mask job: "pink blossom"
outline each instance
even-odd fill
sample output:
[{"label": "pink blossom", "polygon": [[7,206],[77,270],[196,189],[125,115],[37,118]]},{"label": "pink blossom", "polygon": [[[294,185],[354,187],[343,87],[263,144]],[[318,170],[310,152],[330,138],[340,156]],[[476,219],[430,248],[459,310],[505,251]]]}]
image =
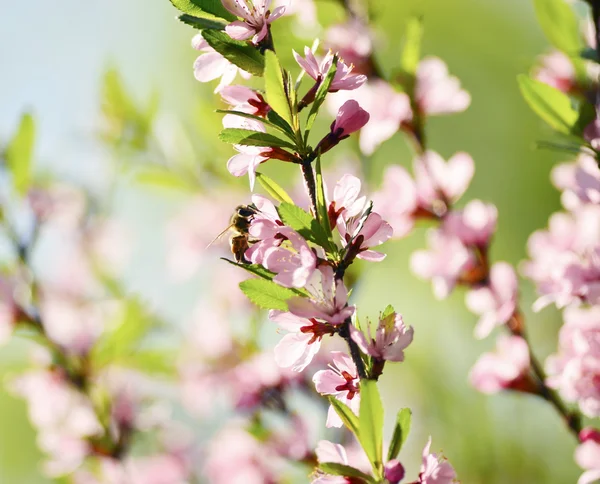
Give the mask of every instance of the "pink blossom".
[{"label": "pink blossom", "polygon": [[350,100],[343,104],[340,108],[334,122],[331,127],[331,131],[337,139],[342,139],[359,130],[366,125],[370,117],[369,113],[360,107],[356,101]]},{"label": "pink blossom", "polygon": [[355,70],[367,74],[370,68],[368,65],[373,48],[373,44],[370,32],[363,22],[356,19],[352,19],[345,23],[332,25],[327,31],[325,42],[328,47],[333,51],[339,53],[340,57],[349,63],[355,66]]},{"label": "pink blossom", "polygon": [[[332,463],[345,465],[349,465],[348,457],[345,449],[342,445],[323,440],[318,442],[315,452],[319,463]],[[345,477],[341,476],[336,476],[319,473],[316,474],[316,478],[311,481],[311,484],[349,484],[350,481]]]},{"label": "pink blossom", "polygon": [[404,361],[404,351],[411,343],[413,339],[414,331],[412,327],[405,326],[401,315],[393,312],[379,319],[374,339],[371,335],[371,325],[367,321],[367,338],[355,326],[351,326],[351,334],[352,338],[357,344],[362,352],[371,356],[375,359],[399,362]]},{"label": "pink blossom", "polygon": [[318,352],[320,348],[323,336],[328,335],[333,335],[336,329],[330,324],[319,322],[313,318],[309,319],[299,317],[291,313],[278,311],[271,311],[269,314],[269,319],[277,323],[280,327],[289,332],[281,340],[274,349],[275,361],[281,367],[286,368],[290,368],[294,371],[301,372],[309,365],[314,357]]},{"label": "pink blossom", "polygon": [[405,474],[405,470],[403,465],[396,459],[392,459],[385,464],[384,469],[384,476],[387,481],[391,484],[397,484],[404,478]]},{"label": "pink blossom", "polygon": [[386,254],[376,251],[371,250],[371,247],[381,245],[391,238],[393,234],[393,229],[378,213],[372,212],[366,216],[366,220],[362,217],[355,216],[347,220],[340,218],[337,226],[341,236],[347,247],[353,247],[347,250],[356,250],[358,258],[374,262],[381,262],[386,256]]},{"label": "pink blossom", "polygon": [[471,384],[479,391],[488,394],[492,394],[508,388],[512,388],[519,384],[523,378],[525,378],[528,372],[530,364],[530,357],[527,344],[522,337],[502,335],[498,337],[496,352],[483,354],[471,370],[469,377]]},{"label": "pink blossom", "polygon": [[[300,56],[297,52],[294,51],[294,56],[298,64],[303,68],[305,72],[319,84],[323,81],[333,62],[334,55],[330,50],[320,62],[315,56],[311,49],[306,46],[304,50],[305,57]],[[347,66],[341,58],[337,62],[337,70],[329,90],[331,92],[336,92],[342,90],[355,90],[366,82],[367,76],[360,74],[353,74],[353,65]]]},{"label": "pink blossom", "polygon": [[425,207],[430,207],[441,197],[452,202],[458,200],[464,193],[469,185],[474,173],[474,162],[470,155],[460,152],[452,156],[446,163],[438,153],[428,150],[424,155],[414,160],[414,169],[417,192],[420,202]]},{"label": "pink blossom", "polygon": [[356,176],[349,174],[345,174],[337,183],[334,188],[333,199],[328,208],[331,221],[335,224],[340,217],[344,217],[348,218],[360,214],[364,208],[366,201],[366,196],[360,196],[361,190],[361,180]]},{"label": "pink blossom", "polygon": [[0,277],[0,345],[5,344],[10,339],[16,320],[19,309],[14,299],[14,290],[15,292],[14,282],[8,279],[9,278]]},{"label": "pink blossom", "polygon": [[579,466],[586,471],[579,479],[577,484],[591,484],[600,479],[600,432],[594,429],[586,428],[580,432],[580,439],[581,443],[577,448],[575,452],[575,460]]},{"label": "pink blossom", "polygon": [[461,211],[453,210],[444,218],[443,225],[443,229],[448,233],[457,236],[465,245],[472,246],[476,246],[484,249],[489,245],[491,238],[495,231],[496,227],[498,213],[494,205],[477,200],[471,200]]},{"label": "pink blossom", "polygon": [[559,165],[552,170],[552,180],[555,186],[563,191],[561,199],[564,206],[569,210],[575,210],[585,204],[600,204],[600,167],[599,169],[596,158],[586,154],[580,154],[575,163],[566,163]]},{"label": "pink blossom", "polygon": [[588,124],[584,130],[583,135],[585,140],[591,145],[594,150],[600,150],[600,119],[596,119],[589,124]]},{"label": "pink blossom", "polygon": [[320,274],[320,283],[309,284],[307,287],[311,293],[311,298],[299,297],[295,297],[288,300],[289,311],[294,315],[308,319],[314,319],[324,321],[333,325],[337,325],[341,324],[351,317],[355,310],[355,306],[348,306],[348,291],[342,280],[335,280],[332,268],[328,266],[319,267],[318,274]]},{"label": "pink blossom", "polygon": [[369,121],[361,130],[359,142],[361,151],[367,155],[373,154],[380,145],[399,131],[402,123],[412,120],[412,111],[410,105],[410,100],[407,94],[395,91],[391,85],[382,80],[377,79],[369,81],[355,91],[339,93],[333,96],[328,96],[327,105],[330,112],[335,115],[343,103],[354,98],[370,115]]},{"label": "pink blossom", "polygon": [[449,114],[464,111],[470,105],[471,99],[469,93],[462,89],[460,85],[460,81],[455,77],[449,75],[447,65],[440,59],[436,57],[427,57],[420,62],[417,70],[416,77],[415,95],[420,111],[426,115],[434,115]]},{"label": "pink blossom", "polygon": [[588,309],[571,306],[564,311],[564,317],[565,323],[559,333],[559,353],[548,358],[546,365],[548,375],[547,384],[553,388],[558,389],[562,397],[569,402],[576,402],[583,413],[592,418],[600,417],[600,306],[593,306]]},{"label": "pink blossom", "polygon": [[379,192],[375,193],[373,197],[374,206],[377,206],[379,211],[384,219],[388,221],[393,230],[393,238],[399,238],[404,237],[410,233],[414,226],[415,220],[415,212],[418,207],[417,193],[415,184],[412,178],[406,169],[398,165],[391,165],[384,171],[383,185]]},{"label": "pink blossom", "polygon": [[431,250],[420,250],[413,253],[410,262],[412,271],[419,277],[432,280],[435,297],[442,300],[448,296],[464,272],[476,266],[473,255],[456,236],[449,235],[440,230],[431,230],[427,239]]},{"label": "pink blossom", "polygon": [[576,74],[575,69],[571,60],[567,55],[562,52],[556,50],[540,57],[540,63],[533,73],[534,78],[559,90],[566,93],[570,92],[576,85]]},{"label": "pink blossom", "polygon": [[451,464],[444,457],[440,457],[436,454],[430,453],[430,449],[432,440],[430,437],[423,451],[423,458],[418,481],[419,484],[450,484],[456,481],[456,473]]},{"label": "pink blossom", "polygon": [[305,34],[307,29],[314,28],[318,26],[316,6],[314,0],[294,0],[290,3],[289,0],[280,0],[276,1],[276,6],[285,5],[286,7],[285,15],[295,15],[302,33]]},{"label": "pink blossom", "polygon": [[201,82],[209,82],[220,77],[220,81],[214,92],[219,92],[226,86],[232,83],[238,73],[245,79],[249,79],[252,75],[247,73],[228,61],[227,59],[217,52],[202,38],[201,34],[197,34],[192,40],[192,45],[194,49],[203,52],[196,60],[194,64],[194,75],[197,80]]},{"label": "pink blossom", "polygon": [[[239,177],[248,174],[250,182],[250,189],[253,190],[256,178],[256,170],[259,165],[269,159],[273,149],[268,147],[240,145],[234,145],[234,149],[240,153],[228,159],[227,166],[228,171],[234,176]],[[263,133],[267,131],[261,122],[255,120],[233,115],[226,115],[223,119],[223,124],[225,128],[235,128],[248,130],[249,136],[253,132]]]},{"label": "pink blossom", "polygon": [[265,117],[270,110],[270,106],[266,102],[262,95],[256,91],[245,86],[238,85],[234,86],[226,86],[219,92],[224,101],[231,105],[233,110],[258,116]]},{"label": "pink blossom", "polygon": [[498,262],[491,267],[489,279],[489,283],[483,286],[472,289],[466,294],[466,304],[469,310],[481,317],[475,329],[475,335],[479,340],[488,336],[495,327],[508,323],[515,313],[517,305],[518,289],[518,282],[516,273],[510,264],[503,262]]},{"label": "pink blossom", "polygon": [[[355,365],[351,358],[342,352],[336,351],[331,352],[332,362],[330,369],[318,371],[313,378],[317,392],[326,395],[333,395],[338,400],[350,407],[354,413],[358,415],[360,402],[359,385],[359,379]],[[332,406],[330,406],[326,424],[327,427],[341,427],[343,423]]]},{"label": "pink blossom", "polygon": [[225,8],[234,15],[243,19],[230,23],[225,30],[230,37],[237,40],[246,40],[252,37],[252,42],[257,45],[268,35],[269,29],[269,25],[285,13],[285,6],[278,7],[271,13],[269,9],[272,0],[221,0]]}]

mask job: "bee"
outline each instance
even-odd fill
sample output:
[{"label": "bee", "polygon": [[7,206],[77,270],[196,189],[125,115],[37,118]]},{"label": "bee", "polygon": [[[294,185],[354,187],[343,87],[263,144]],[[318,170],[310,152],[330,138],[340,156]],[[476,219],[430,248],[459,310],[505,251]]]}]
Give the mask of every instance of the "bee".
[{"label": "bee", "polygon": [[253,203],[249,205],[241,205],[236,208],[230,220],[230,225],[213,240],[209,246],[226,234],[231,231],[232,235],[229,242],[231,251],[234,256],[237,263],[248,263],[244,256],[244,254],[252,242],[249,237],[249,228],[253,218],[259,211]]}]

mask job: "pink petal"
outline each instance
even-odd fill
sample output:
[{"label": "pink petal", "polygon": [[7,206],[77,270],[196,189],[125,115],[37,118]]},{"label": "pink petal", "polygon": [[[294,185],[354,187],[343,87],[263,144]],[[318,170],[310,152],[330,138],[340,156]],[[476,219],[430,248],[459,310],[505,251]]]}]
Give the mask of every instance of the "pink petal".
[{"label": "pink petal", "polygon": [[444,191],[447,197],[455,200],[461,197],[468,187],[474,174],[475,167],[473,159],[468,153],[461,152],[454,155],[448,162],[448,170],[444,184]]},{"label": "pink petal", "polygon": [[245,22],[241,21],[235,21],[226,26],[225,30],[228,35],[233,39],[238,40],[246,40],[256,34],[255,28]]},{"label": "pink petal", "polygon": [[239,177],[245,175],[248,171],[249,166],[254,157],[253,155],[243,154],[245,153],[240,153],[230,158],[227,163],[227,168],[230,173],[234,176]]},{"label": "pink petal", "polygon": [[201,55],[197,58],[194,64],[194,75],[197,80],[201,82],[208,82],[220,77],[228,66],[229,64],[227,60],[219,54],[215,52],[216,53],[209,53]]},{"label": "pink petal", "polygon": [[313,375],[313,380],[316,389],[318,393],[324,394],[333,395],[337,393],[336,387],[345,383],[344,378],[339,375],[331,370],[320,370]]},{"label": "pink petal", "polygon": [[387,256],[387,254],[371,250],[361,251],[357,256],[357,258],[368,261],[373,262],[380,262],[384,260]]},{"label": "pink petal", "polygon": [[341,464],[346,465],[348,464],[348,460],[346,452],[343,446],[328,441],[322,440],[318,442],[315,452],[320,463],[328,462]]},{"label": "pink petal", "polygon": [[275,361],[281,368],[292,368],[293,371],[299,372],[305,369],[310,363],[320,347],[320,342],[316,342],[310,345],[308,343],[313,335],[300,333],[291,333],[284,336],[276,346],[274,350]]}]

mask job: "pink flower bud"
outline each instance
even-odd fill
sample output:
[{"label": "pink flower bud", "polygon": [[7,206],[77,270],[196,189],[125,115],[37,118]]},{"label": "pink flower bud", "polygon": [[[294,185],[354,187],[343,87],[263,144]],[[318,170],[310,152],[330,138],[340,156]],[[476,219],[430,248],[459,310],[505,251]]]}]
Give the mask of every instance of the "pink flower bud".
[{"label": "pink flower bud", "polygon": [[370,118],[369,113],[360,107],[358,103],[354,100],[349,100],[341,106],[334,122],[331,127],[331,131],[335,134],[337,138],[341,139],[359,130],[367,124]]},{"label": "pink flower bud", "polygon": [[400,482],[404,478],[405,474],[405,470],[403,466],[397,459],[393,459],[386,464],[384,468],[384,476],[391,484],[395,484]]},{"label": "pink flower bud", "polygon": [[599,430],[589,427],[582,429],[579,434],[579,438],[580,442],[593,441],[599,444],[600,444],[600,430]]}]

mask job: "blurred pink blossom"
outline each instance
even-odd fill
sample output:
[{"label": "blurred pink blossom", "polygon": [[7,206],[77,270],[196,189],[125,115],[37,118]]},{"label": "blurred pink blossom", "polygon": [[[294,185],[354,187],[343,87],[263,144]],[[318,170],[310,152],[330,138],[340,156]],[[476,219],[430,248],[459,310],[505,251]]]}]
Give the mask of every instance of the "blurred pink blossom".
[{"label": "blurred pink blossom", "polygon": [[272,13],[269,8],[273,0],[220,0],[226,9],[234,15],[243,19],[230,23],[225,29],[226,33],[232,38],[238,40],[246,40],[252,37],[252,42],[257,45],[267,37],[269,26],[272,22],[282,16],[285,12],[286,7],[282,6],[275,8]]},{"label": "blurred pink blossom", "polygon": [[600,119],[596,119],[589,124],[588,124],[584,130],[583,134],[584,138],[591,146],[595,151],[600,149]]},{"label": "blurred pink blossom", "polygon": [[[318,442],[315,452],[319,463],[331,463],[340,464],[348,466],[349,463],[346,451],[342,445],[333,443],[325,440],[322,440]],[[350,482],[346,477],[340,476],[336,476],[319,473],[311,482],[311,484],[347,484]]]},{"label": "blurred pink blossom", "polygon": [[415,98],[421,112],[426,115],[436,115],[449,114],[464,111],[470,104],[471,98],[468,92],[461,88],[459,80],[455,77],[449,75],[448,68],[444,61],[436,57],[427,57],[420,62],[417,71],[416,75]]},{"label": "blurred pink blossom", "polygon": [[394,312],[380,319],[373,339],[371,333],[371,326],[369,322],[366,323],[367,329],[367,337],[353,325],[351,327],[351,336],[363,353],[367,354],[377,359],[398,362],[404,361],[404,351],[411,343],[413,339],[414,331],[412,327],[407,327],[404,323],[401,315]]},{"label": "blurred pink blossom", "polygon": [[487,248],[495,231],[496,227],[498,212],[494,205],[477,200],[472,200],[461,210],[453,210],[443,219],[443,230],[447,233],[457,236],[465,245],[476,246],[482,249]]},{"label": "blurred pink blossom", "polygon": [[[323,81],[333,62],[334,55],[330,50],[320,62],[315,56],[310,47],[305,46],[304,51],[304,58],[295,51],[293,53],[297,62],[308,75],[316,81],[318,85]],[[353,74],[353,65],[347,66],[341,58],[337,62],[337,70],[329,90],[331,92],[336,92],[342,90],[355,90],[365,83],[367,79],[366,75],[358,74]]]},{"label": "blurred pink blossom", "polygon": [[325,39],[326,46],[334,52],[338,52],[340,57],[350,64],[354,65],[356,70],[361,73],[368,74],[369,70],[368,64],[373,47],[371,34],[364,22],[355,19],[351,19],[345,23],[332,25],[327,31]]},{"label": "blurred pink blossom", "polygon": [[579,479],[577,484],[591,484],[600,479],[600,432],[594,429],[586,428],[580,434],[580,439],[581,443],[577,448],[575,452],[575,460],[579,466],[586,471]]},{"label": "blurred pink blossom", "polygon": [[576,74],[575,69],[571,60],[567,55],[560,51],[556,50],[539,57],[540,62],[533,72],[533,77],[538,80],[555,88],[563,92],[568,93],[572,91],[576,86]]},{"label": "blurred pink blossom", "polygon": [[547,384],[551,387],[557,389],[565,400],[578,403],[579,407],[584,414],[592,418],[600,417],[600,306],[585,308],[570,306],[563,313],[565,323],[559,332],[559,353],[548,358],[546,365],[548,375]]},{"label": "blurred pink blossom", "polygon": [[294,0],[290,2],[289,0],[276,0],[276,6],[286,6],[285,14],[286,16],[291,15],[295,15],[301,29],[297,35],[306,34],[306,29],[310,29],[318,26],[317,11],[314,0]]},{"label": "blurred pink blossom", "polygon": [[569,210],[573,211],[585,204],[600,204],[600,169],[595,158],[586,154],[578,155],[577,162],[559,164],[552,171],[552,180],[555,186],[563,191],[561,199],[564,206]]},{"label": "blurred pink blossom", "polygon": [[197,34],[192,40],[192,47],[197,50],[203,52],[196,60],[194,64],[194,75],[197,80],[201,82],[209,82],[220,77],[220,81],[214,92],[219,92],[226,86],[231,84],[238,73],[245,79],[250,79],[251,75],[230,62],[224,57],[209,46],[207,42],[202,38],[201,34]]},{"label": "blurred pink blossom", "polygon": [[521,380],[527,376],[530,364],[530,359],[529,350],[527,344],[523,338],[515,336],[500,335],[497,340],[497,347],[495,353],[487,353],[481,356],[475,365],[471,370],[469,377],[471,384],[479,391],[488,394],[496,393],[504,389],[516,387],[521,383]]},{"label": "blurred pink blossom", "polygon": [[479,339],[487,337],[496,326],[506,324],[513,316],[517,308],[518,288],[517,276],[512,266],[505,262],[496,262],[490,270],[489,282],[485,285],[470,290],[466,295],[466,304],[469,310],[481,317],[475,329],[475,337]]},{"label": "blurred pink blossom", "polygon": [[19,309],[14,298],[15,287],[14,283],[11,279],[4,277],[0,277],[0,345],[5,344],[11,337],[16,320],[18,316]]},{"label": "blurred pink blossom", "polygon": [[[359,405],[360,405],[359,382],[356,366],[350,357],[342,352],[332,350],[331,355],[332,362],[330,369],[317,371],[313,378],[317,392],[326,395],[333,395],[337,399],[351,408],[354,413],[358,415]],[[343,423],[331,405],[328,412],[326,427],[341,427]]]},{"label": "blurred pink blossom", "polygon": [[445,457],[440,457],[436,454],[430,453],[430,449],[432,441],[431,436],[423,451],[423,459],[418,480],[418,484],[450,484],[456,481],[456,473],[451,464],[447,461]]},{"label": "blurred pink blossom", "polygon": [[428,235],[428,243],[431,250],[420,250],[413,253],[410,262],[411,269],[420,278],[432,281],[434,293],[437,299],[443,299],[448,296],[464,272],[475,267],[476,263],[473,255],[464,245],[458,237],[446,234],[443,230],[431,230]]}]

